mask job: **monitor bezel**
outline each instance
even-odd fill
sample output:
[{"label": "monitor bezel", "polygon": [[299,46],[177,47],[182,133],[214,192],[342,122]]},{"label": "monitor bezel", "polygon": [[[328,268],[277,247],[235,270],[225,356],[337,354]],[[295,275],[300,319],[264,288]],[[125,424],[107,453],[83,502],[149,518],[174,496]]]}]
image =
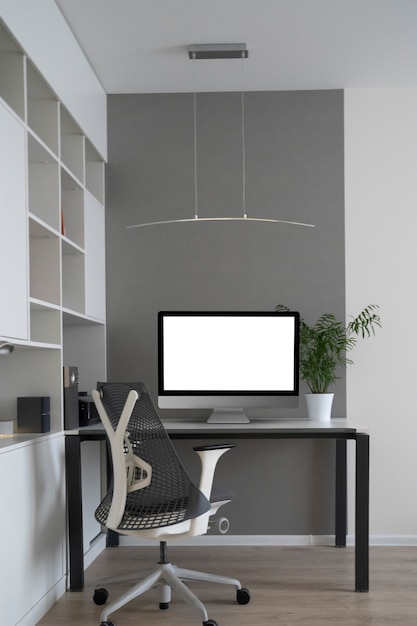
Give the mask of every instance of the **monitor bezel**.
[{"label": "monitor bezel", "polygon": [[[177,397],[181,396],[186,397],[215,397],[222,396],[226,398],[239,396],[244,397],[299,397],[299,360],[300,314],[296,311],[276,311],[278,312],[264,311],[191,311],[193,310],[182,311],[158,311],[158,396],[162,398],[167,397]],[[261,317],[290,317],[294,319],[294,349],[293,372],[293,389],[289,390],[231,390],[190,390],[184,389],[180,390],[176,390],[165,389],[163,384],[164,374],[164,347],[163,342],[164,338],[163,329],[163,324],[164,318],[174,316],[180,317],[196,316]]]}]

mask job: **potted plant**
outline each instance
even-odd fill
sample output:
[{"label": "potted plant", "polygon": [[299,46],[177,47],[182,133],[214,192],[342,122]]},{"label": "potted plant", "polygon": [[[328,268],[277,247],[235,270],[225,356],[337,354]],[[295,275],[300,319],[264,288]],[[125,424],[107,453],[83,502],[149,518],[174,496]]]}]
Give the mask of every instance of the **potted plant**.
[{"label": "potted plant", "polygon": [[[336,319],[334,315],[326,313],[320,316],[313,326],[308,325],[302,317],[300,321],[300,340],[299,363],[300,378],[306,382],[311,393],[306,395],[306,399],[309,416],[313,419],[330,419],[332,402],[334,394],[329,392],[329,388],[338,378],[338,368],[354,363],[347,355],[355,346],[359,338],[370,337],[381,324],[378,305],[373,304],[366,307],[346,325]],[[288,311],[288,307],[281,305],[276,305],[275,311]]]}]

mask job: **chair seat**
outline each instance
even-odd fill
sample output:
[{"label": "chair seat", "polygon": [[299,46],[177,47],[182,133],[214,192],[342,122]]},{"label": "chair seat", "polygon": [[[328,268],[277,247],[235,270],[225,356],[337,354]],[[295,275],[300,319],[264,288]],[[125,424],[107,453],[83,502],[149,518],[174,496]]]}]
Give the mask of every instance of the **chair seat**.
[{"label": "chair seat", "polygon": [[[127,495],[123,515],[117,528],[119,532],[137,530],[147,530],[175,525],[203,514],[210,510],[210,503],[196,486],[190,483],[188,487],[188,493],[178,497],[162,499],[148,498],[140,490]],[[95,517],[99,523],[105,524],[109,513],[112,500],[111,491],[103,500],[95,512]],[[231,499],[226,490],[220,490],[212,503]],[[226,493],[226,498],[222,497]]]}]

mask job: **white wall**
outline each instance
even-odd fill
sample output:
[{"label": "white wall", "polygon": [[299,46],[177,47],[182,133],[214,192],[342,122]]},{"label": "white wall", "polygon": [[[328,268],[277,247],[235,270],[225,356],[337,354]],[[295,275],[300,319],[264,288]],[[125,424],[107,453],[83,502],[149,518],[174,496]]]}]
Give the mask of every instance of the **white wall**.
[{"label": "white wall", "polygon": [[[347,314],[356,314],[368,303],[380,304],[383,328],[376,337],[359,345],[352,355],[355,364],[348,369],[347,388],[347,412],[349,418],[369,429],[371,437],[371,491],[370,532],[372,541],[398,539],[400,543],[417,542],[417,500],[415,496],[417,476],[417,402],[416,398],[417,350],[417,335],[414,331],[417,297],[415,276],[417,264],[417,88],[403,89],[350,89],[345,91],[346,301]],[[351,507],[349,531],[353,531],[353,507]]]}]

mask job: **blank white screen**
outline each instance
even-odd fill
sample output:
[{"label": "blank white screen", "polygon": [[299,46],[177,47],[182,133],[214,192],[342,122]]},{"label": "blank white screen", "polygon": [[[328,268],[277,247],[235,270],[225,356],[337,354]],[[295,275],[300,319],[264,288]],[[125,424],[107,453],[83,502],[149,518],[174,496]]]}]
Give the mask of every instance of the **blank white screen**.
[{"label": "blank white screen", "polygon": [[190,316],[168,316],[163,319],[164,342],[163,347],[163,363],[164,391],[264,391],[294,392],[294,347],[295,319],[290,316]]}]

